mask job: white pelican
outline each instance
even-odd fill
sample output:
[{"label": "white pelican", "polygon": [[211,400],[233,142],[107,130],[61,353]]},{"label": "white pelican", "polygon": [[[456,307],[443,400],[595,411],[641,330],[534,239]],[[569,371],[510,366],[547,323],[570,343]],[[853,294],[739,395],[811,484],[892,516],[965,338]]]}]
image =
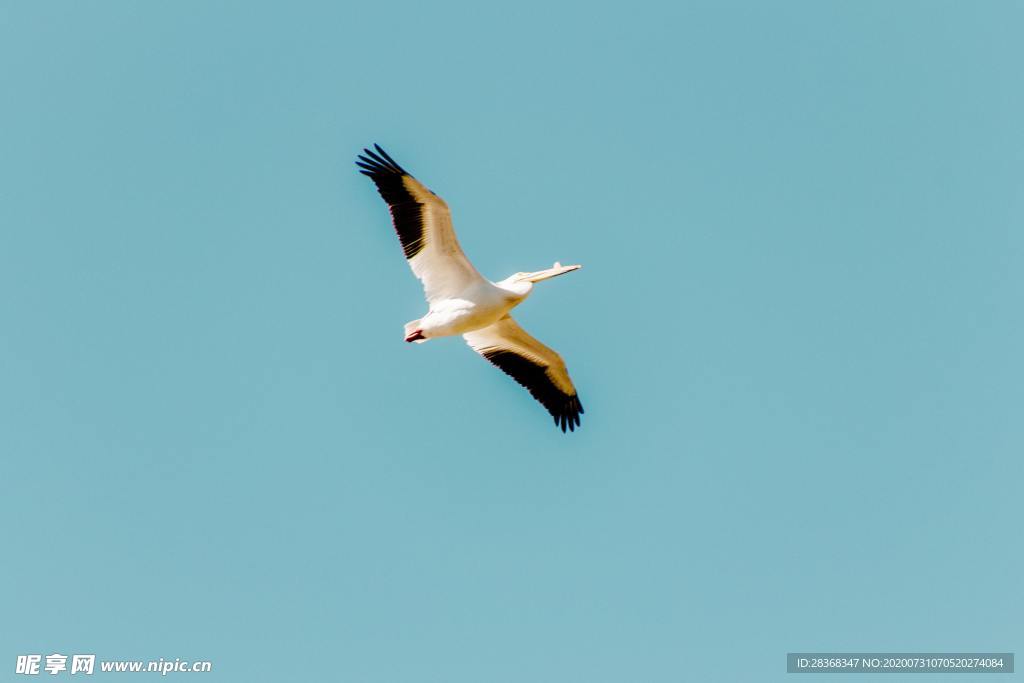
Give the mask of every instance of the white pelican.
[{"label": "white pelican", "polygon": [[579,265],[564,266],[556,262],[553,267],[535,272],[520,272],[496,283],[483,278],[465,256],[458,243],[447,204],[402,168],[378,145],[374,145],[376,152],[366,149],[357,162],[361,172],[371,178],[388,206],[406,258],[414,274],[422,282],[429,309],[426,315],[405,325],[405,341],[421,343],[436,337],[462,335],[472,349],[526,388],[550,413],[562,431],[575,429],[584,411],[562,358],[554,351],[529,335],[509,316],[509,311],[527,298],[535,283],[579,269]]}]

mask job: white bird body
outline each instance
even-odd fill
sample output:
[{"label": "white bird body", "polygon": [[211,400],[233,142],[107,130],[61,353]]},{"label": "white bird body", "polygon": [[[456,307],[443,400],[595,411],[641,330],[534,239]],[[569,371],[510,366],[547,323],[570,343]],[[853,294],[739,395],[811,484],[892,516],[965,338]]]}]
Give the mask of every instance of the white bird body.
[{"label": "white bird body", "polygon": [[517,273],[499,282],[491,282],[478,273],[462,251],[455,234],[447,204],[403,169],[378,146],[376,152],[366,149],[357,164],[363,173],[372,179],[389,207],[395,228],[412,271],[423,285],[429,311],[424,317],[405,324],[405,341],[423,343],[433,338],[462,335],[471,348],[525,387],[549,411],[563,431],[578,427],[583,409],[564,363],[558,354],[529,335],[511,317],[508,312],[528,297],[535,283],[578,269],[578,265],[564,266],[556,262],[552,268],[534,272]]},{"label": "white bird body", "polygon": [[427,315],[420,319],[406,324],[406,336],[419,329],[423,338],[413,340],[420,344],[432,338],[461,335],[494,324],[526,298],[486,280],[481,279],[454,296],[444,298],[431,302]]}]

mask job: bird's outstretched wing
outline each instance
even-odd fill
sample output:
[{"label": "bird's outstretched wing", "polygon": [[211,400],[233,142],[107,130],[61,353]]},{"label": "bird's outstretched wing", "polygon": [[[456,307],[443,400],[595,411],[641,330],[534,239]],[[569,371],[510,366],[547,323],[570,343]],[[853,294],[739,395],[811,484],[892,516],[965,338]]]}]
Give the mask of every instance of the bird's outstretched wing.
[{"label": "bird's outstretched wing", "polygon": [[528,334],[507,314],[497,322],[487,327],[465,334],[464,338],[471,348],[526,388],[552,415],[556,424],[565,432],[567,427],[571,431],[580,425],[580,416],[584,411],[563,360],[557,353]]},{"label": "bird's outstretched wing", "polygon": [[366,148],[356,163],[361,172],[373,180],[379,192],[389,207],[393,222],[406,258],[414,274],[423,284],[427,301],[431,302],[457,295],[471,285],[484,280],[465,256],[456,238],[447,204],[402,168],[378,145],[374,145],[375,151]]}]

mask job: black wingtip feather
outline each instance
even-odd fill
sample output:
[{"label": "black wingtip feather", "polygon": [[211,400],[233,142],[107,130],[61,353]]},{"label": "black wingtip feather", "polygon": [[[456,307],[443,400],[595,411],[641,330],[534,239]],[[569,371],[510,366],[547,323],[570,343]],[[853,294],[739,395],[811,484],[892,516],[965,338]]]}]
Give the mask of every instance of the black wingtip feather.
[{"label": "black wingtip feather", "polygon": [[368,148],[364,148],[362,154],[357,155],[357,165],[367,168],[376,172],[382,176],[395,175],[400,176],[409,174],[377,145],[374,146],[383,153],[382,155]]},{"label": "black wingtip feather", "polygon": [[375,143],[374,147],[379,154],[394,168],[403,174],[407,172],[396,162],[393,159],[380,145]]},{"label": "black wingtip feather", "polygon": [[546,368],[530,360],[511,351],[498,348],[479,351],[487,360],[510,376],[529,391],[552,415],[554,423],[562,432],[573,431],[580,423],[581,405],[576,394],[568,395],[557,388],[546,373]]},{"label": "black wingtip feather", "polygon": [[377,187],[378,191],[389,207],[394,227],[398,235],[406,259],[413,259],[424,247],[424,230],[423,205],[410,192],[403,179],[408,173],[384,152],[380,145],[373,145],[383,156],[367,148],[357,158],[356,164],[362,174],[371,178]]},{"label": "black wingtip feather", "polygon": [[382,149],[379,144],[374,144],[375,151],[368,148],[363,148],[363,155],[358,156],[360,159],[375,166],[380,168],[384,172],[388,172],[400,175],[407,175],[409,174]]}]

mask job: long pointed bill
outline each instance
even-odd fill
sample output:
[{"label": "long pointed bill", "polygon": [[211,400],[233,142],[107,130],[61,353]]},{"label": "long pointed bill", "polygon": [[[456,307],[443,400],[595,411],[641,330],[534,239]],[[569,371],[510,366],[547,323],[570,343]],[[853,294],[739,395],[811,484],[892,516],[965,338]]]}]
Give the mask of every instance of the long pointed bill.
[{"label": "long pointed bill", "polygon": [[556,262],[552,268],[527,274],[523,279],[534,283],[564,274],[578,269],[582,267],[581,265],[574,265],[564,266]]}]

